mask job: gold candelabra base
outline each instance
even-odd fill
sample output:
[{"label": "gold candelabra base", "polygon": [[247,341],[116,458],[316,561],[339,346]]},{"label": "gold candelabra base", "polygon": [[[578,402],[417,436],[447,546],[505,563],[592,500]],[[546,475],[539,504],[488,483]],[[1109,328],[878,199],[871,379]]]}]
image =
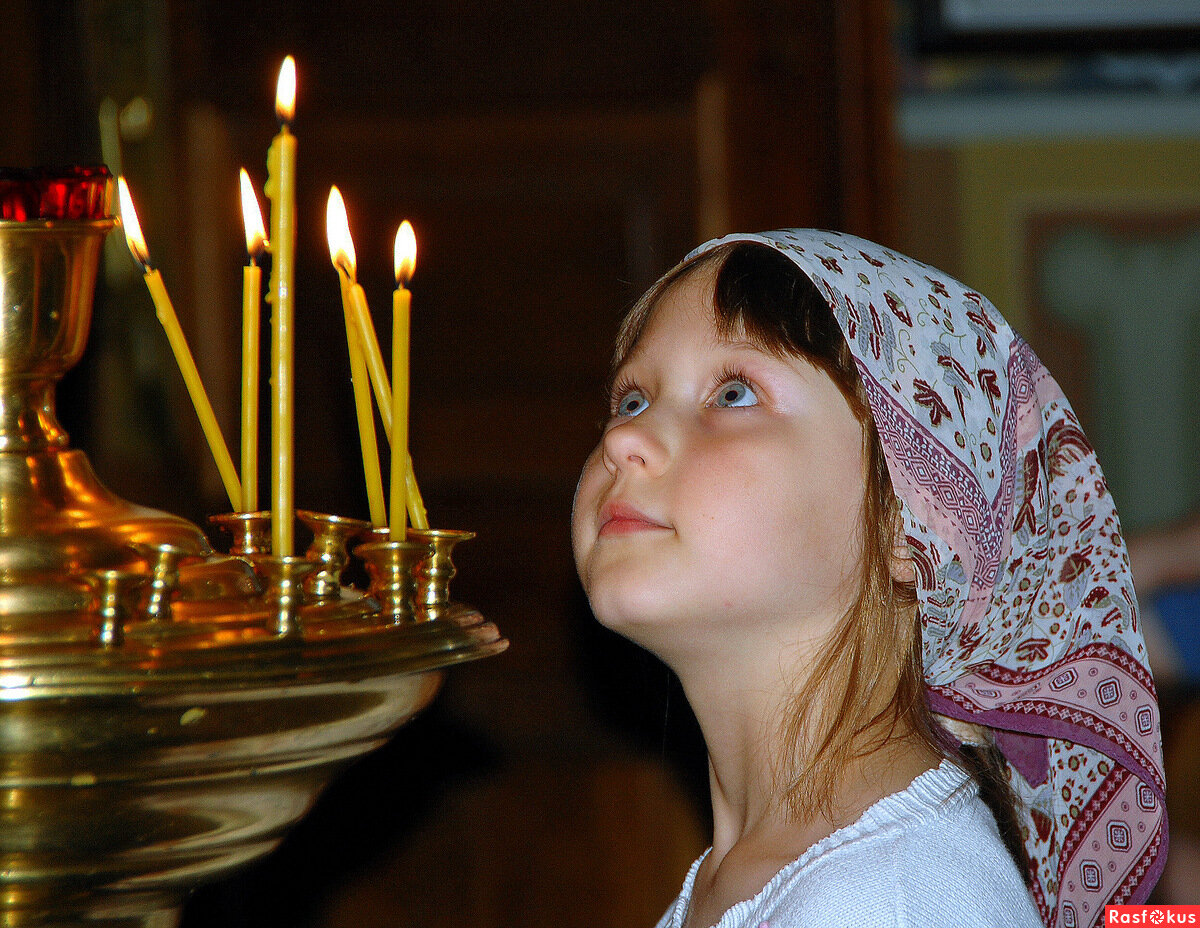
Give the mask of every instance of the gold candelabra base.
[{"label": "gold candelabra base", "polygon": [[317,513],[300,514],[315,536],[304,558],[271,559],[262,513],[218,517],[234,538],[230,555],[215,554],[199,528],[175,516],[127,503],[102,487],[82,452],[71,450],[54,414],[54,386],[83,350],[100,245],[112,221],[0,222],[0,271],[5,303],[0,319],[0,926],[164,927],[174,924],[187,891],[271,851],[339,769],[376,747],[434,698],[447,667],[501,652],[508,643],[476,611],[450,602],[446,585],[453,573],[445,543],[433,538],[406,545],[405,562],[367,592],[341,586],[347,542],[366,531],[366,524]]}]

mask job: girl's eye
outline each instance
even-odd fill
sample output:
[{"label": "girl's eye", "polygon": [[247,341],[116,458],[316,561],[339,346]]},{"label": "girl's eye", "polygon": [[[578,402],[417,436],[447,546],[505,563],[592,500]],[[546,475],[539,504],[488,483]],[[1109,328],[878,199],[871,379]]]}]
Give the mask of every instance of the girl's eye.
[{"label": "girl's eye", "polygon": [[757,405],[758,399],[752,389],[740,380],[731,380],[722,384],[718,389],[715,396],[714,405],[721,407],[745,407]]},{"label": "girl's eye", "polygon": [[632,417],[642,413],[648,405],[648,401],[640,391],[632,390],[623,394],[615,404],[615,416]]}]

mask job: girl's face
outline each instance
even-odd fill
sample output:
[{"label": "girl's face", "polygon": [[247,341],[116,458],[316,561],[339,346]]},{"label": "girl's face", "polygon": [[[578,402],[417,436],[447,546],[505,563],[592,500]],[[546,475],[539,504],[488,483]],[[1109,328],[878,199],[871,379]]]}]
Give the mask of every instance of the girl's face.
[{"label": "girl's face", "polygon": [[668,659],[680,649],[718,644],[740,648],[764,641],[774,648],[819,641],[837,624],[857,595],[861,560],[860,521],[865,490],[864,431],[838,387],[826,373],[801,358],[771,355],[740,339],[721,339],[713,325],[712,270],[701,268],[665,292],[618,374],[604,436],[585,464],[573,511],[573,542],[578,571],[598,619]]}]

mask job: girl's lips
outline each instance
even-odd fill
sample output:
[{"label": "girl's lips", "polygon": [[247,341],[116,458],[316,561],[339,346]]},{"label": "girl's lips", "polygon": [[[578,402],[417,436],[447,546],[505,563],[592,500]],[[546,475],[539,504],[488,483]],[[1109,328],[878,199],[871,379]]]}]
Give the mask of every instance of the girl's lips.
[{"label": "girl's lips", "polygon": [[598,534],[603,536],[631,534],[644,531],[665,530],[669,527],[658,522],[636,509],[625,504],[606,504],[601,511],[601,524]]}]

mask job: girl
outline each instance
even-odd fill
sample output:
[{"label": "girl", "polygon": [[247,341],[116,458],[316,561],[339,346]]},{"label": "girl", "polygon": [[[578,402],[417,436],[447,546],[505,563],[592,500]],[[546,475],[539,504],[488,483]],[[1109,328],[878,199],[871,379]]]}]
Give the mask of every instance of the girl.
[{"label": "girl", "polygon": [[696,863],[660,928],[775,928],[820,924],[1078,926],[1101,924],[1106,902],[1143,902],[1165,862],[1166,828],[1158,715],[1118,520],[1095,457],[1065,399],[1038,360],[985,299],[930,267],[848,234],[794,230],[728,237],[703,246],[655,285],[631,311],[618,334],[609,422],[580,479],[573,516],[573,544],[581,579],[598,620],[654,651],[678,673],[709,749],[713,847]]}]

